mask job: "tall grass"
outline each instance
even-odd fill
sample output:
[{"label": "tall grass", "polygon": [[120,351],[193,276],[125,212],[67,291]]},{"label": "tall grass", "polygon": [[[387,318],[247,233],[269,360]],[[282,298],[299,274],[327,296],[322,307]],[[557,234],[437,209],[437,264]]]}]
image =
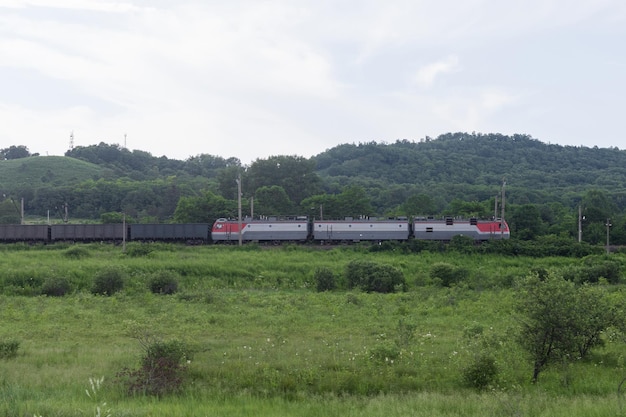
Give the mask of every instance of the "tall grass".
[{"label": "tall grass", "polygon": [[[531,365],[512,338],[518,322],[512,311],[516,294],[510,277],[524,276],[534,265],[533,259],[451,256],[439,254],[402,255],[386,253],[365,253],[360,250],[242,250],[213,247],[170,247],[137,257],[128,257],[116,246],[86,245],[89,256],[63,257],[64,249],[5,251],[5,269],[0,274],[3,291],[21,265],[29,265],[25,271],[43,277],[52,274],[69,277],[73,290],[63,297],[38,296],[34,285],[30,294],[0,294],[0,340],[18,340],[18,356],[0,360],[0,415],[91,415],[96,404],[84,393],[90,377],[104,376],[97,404],[106,401],[112,415],[299,415],[347,415],[390,416],[413,415],[556,416],[621,415],[622,398],[616,394],[619,382],[625,375],[623,341],[616,335],[586,361],[547,369],[537,387],[530,385]],[[116,373],[125,368],[137,368],[143,351],[135,336],[138,330],[166,340],[182,340],[193,351],[182,393],[161,398],[130,396],[116,381]],[[394,265],[402,270],[409,283],[408,292],[389,294],[336,291],[317,293],[313,280],[314,269],[320,265],[342,275],[346,264],[365,255],[368,260]],[[483,392],[466,385],[462,373],[478,352],[485,352],[494,358],[499,373]],[[128,274],[123,290],[108,298],[89,293],[95,273],[113,263]],[[469,269],[468,281],[446,288],[430,285],[429,267],[438,261]],[[153,294],[148,287],[152,274],[164,270],[175,271],[180,278],[178,293],[171,295]],[[551,268],[563,264],[558,258],[542,265]],[[623,287],[615,286],[613,297],[623,298]]]}]

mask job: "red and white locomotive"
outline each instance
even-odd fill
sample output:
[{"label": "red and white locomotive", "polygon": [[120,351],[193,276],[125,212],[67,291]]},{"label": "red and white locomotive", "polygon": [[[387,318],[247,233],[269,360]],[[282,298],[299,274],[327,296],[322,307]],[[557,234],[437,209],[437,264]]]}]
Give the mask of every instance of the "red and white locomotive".
[{"label": "red and white locomotive", "polygon": [[[468,236],[476,241],[482,241],[511,238],[508,223],[499,219],[489,220],[445,218],[439,221],[431,218],[415,217],[412,222],[405,218],[393,219],[381,219],[367,218],[359,219],[347,218],[343,220],[317,220],[309,221],[304,217],[288,219],[269,218],[265,219],[243,219],[241,223],[241,242],[274,242],[289,241],[298,242],[311,241],[323,243],[357,242],[362,241],[404,241],[409,239],[447,241],[458,235]],[[220,218],[213,224],[211,235],[213,241],[219,243],[239,241],[239,220]]]},{"label": "red and white locomotive", "polygon": [[491,220],[481,220],[474,218],[460,220],[450,217],[440,220],[435,220],[431,218],[416,217],[413,222],[412,231],[412,237],[419,240],[429,240],[448,241],[453,237],[457,235],[461,235],[469,237],[476,241],[484,241],[496,239],[506,239],[510,238],[510,231],[508,225],[505,221],[499,219]]},{"label": "red and white locomotive", "polygon": [[303,242],[307,240],[309,236],[309,223],[306,217],[299,217],[288,219],[280,219],[271,217],[263,219],[256,219],[246,218],[242,219],[241,223],[237,220],[231,220],[223,218],[217,219],[213,225],[211,232],[211,238],[213,242],[238,242],[241,229],[241,240],[247,242],[273,242],[286,241]]}]

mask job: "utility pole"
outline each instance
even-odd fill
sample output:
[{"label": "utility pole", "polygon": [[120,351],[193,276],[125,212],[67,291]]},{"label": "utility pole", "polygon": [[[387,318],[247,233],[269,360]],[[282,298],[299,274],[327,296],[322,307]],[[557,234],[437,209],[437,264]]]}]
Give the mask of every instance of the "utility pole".
[{"label": "utility pole", "polygon": [[578,212],[578,242],[581,243],[582,241],[582,205],[579,205]]},{"label": "utility pole", "polygon": [[500,226],[501,234],[501,238],[503,238],[505,225],[505,191],[506,181],[507,180],[503,179],[502,191],[501,200],[501,222]]},{"label": "utility pole", "polygon": [[494,220],[498,218],[498,197],[497,193],[495,197],[494,210],[494,214],[493,218]]},{"label": "utility pole", "polygon": [[124,211],[123,215],[122,230],[122,245],[123,243],[122,252],[125,253],[126,251],[126,216]]},{"label": "utility pole", "polygon": [[238,187],[237,193],[238,199],[238,226],[239,234],[238,238],[239,246],[242,246],[242,204],[241,197],[242,193],[241,174],[239,174],[237,180],[236,178],[236,182]]},{"label": "utility pole", "polygon": [[610,221],[611,220],[607,218],[606,225],[606,253],[608,254],[610,253],[609,242],[610,228],[612,225]]}]

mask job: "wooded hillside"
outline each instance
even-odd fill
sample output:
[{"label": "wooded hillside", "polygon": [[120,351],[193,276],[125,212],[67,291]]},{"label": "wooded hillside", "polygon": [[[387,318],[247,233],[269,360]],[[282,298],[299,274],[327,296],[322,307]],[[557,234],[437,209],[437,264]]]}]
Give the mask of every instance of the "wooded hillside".
[{"label": "wooded hillside", "polygon": [[418,142],[400,140],[393,143],[376,143],[342,144],[313,157],[278,156],[257,160],[244,167],[237,158],[202,154],[180,161],[102,143],[68,151],[65,157],[29,156],[0,161],[0,190],[6,197],[0,208],[4,221],[15,221],[15,201],[24,198],[26,216],[45,216],[46,212],[67,203],[74,218],[99,220],[104,213],[123,211],[138,221],[208,221],[216,216],[233,215],[237,192],[236,178],[241,174],[244,205],[254,197],[255,214],[304,214],[315,216],[322,205],[327,215],[336,217],[360,215],[388,216],[421,214],[438,215],[446,214],[488,216],[493,214],[496,199],[506,182],[507,217],[514,229],[525,222],[523,236],[530,237],[546,233],[575,234],[578,205],[584,205],[586,219],[596,223],[594,235],[598,241],[603,233],[601,223],[611,217],[614,228],[626,214],[626,151],[615,148],[607,149],[546,144],[526,135],[448,133],[434,139],[426,138]]}]

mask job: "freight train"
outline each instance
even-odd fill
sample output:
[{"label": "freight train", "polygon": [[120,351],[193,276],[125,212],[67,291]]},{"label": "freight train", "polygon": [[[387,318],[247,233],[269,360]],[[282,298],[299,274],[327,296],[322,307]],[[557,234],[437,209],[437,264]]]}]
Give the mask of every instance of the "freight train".
[{"label": "freight train", "polygon": [[448,241],[458,235],[466,236],[478,242],[499,239],[507,239],[511,236],[508,225],[505,221],[498,219],[489,220],[448,218],[438,219],[420,217],[391,219],[377,219],[373,218],[334,220],[311,220],[305,217],[271,218],[259,219],[246,218],[239,220],[221,218],[212,223],[162,224],[65,224],[39,225],[0,225],[0,243],[23,242],[40,242],[44,243],[67,242],[137,241],[142,242],[180,242],[202,244],[246,243],[250,242],[267,243],[295,242],[302,243],[334,244],[367,241],[372,242],[417,240]]}]

